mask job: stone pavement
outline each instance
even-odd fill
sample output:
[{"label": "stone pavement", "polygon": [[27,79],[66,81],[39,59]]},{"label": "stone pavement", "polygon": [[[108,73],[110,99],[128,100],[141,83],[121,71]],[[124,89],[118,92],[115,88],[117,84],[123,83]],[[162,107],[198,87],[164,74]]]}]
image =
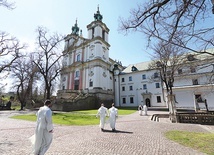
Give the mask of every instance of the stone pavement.
[{"label": "stone pavement", "polygon": [[[201,132],[213,132],[214,130],[213,126],[206,126],[191,124],[182,124],[170,123],[164,120],[160,120],[160,122],[155,122],[150,120],[152,113],[163,113],[165,112],[148,111],[148,116],[139,116],[137,112],[133,114],[125,116],[119,116],[116,126],[117,132],[111,132],[109,124],[106,124],[105,128],[105,132],[101,132],[98,125],[84,126],[64,126],[54,125],[54,138],[51,146],[46,155],[202,155],[204,154],[169,140],[164,137],[164,132],[171,130],[179,130]],[[31,143],[29,139],[34,133],[35,122],[32,122],[12,119],[8,117],[17,113],[27,113],[29,112],[0,111],[0,155],[31,155]]]}]

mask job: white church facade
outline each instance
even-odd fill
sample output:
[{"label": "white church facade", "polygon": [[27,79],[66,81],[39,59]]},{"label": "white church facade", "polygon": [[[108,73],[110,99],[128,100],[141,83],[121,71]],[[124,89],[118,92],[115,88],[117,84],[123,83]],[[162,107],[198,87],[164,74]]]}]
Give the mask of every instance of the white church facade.
[{"label": "white church facade", "polygon": [[[146,104],[149,107],[167,107],[165,88],[159,77],[159,69],[149,69],[149,64],[152,62],[144,62],[130,65],[125,67],[119,62],[115,61],[109,57],[110,47],[110,43],[108,42],[109,30],[105,23],[102,22],[102,16],[98,8],[97,12],[94,15],[94,21],[87,25],[88,37],[84,38],[76,22],[72,29],[72,33],[67,35],[65,38],[65,47],[63,52],[65,55],[63,59],[63,66],[61,72],[61,78],[60,89],[57,95],[58,98],[67,99],[73,99],[78,97],[76,96],[86,95],[94,95],[104,102],[114,102],[116,106],[125,107],[136,107],[141,104],[142,105]],[[173,92],[176,97],[176,106],[182,108],[194,108],[196,105],[195,100],[199,97],[207,99],[208,107],[214,107],[214,95],[212,90],[213,84],[209,81],[212,77],[211,71],[213,71],[213,65],[207,65],[214,63],[213,58],[208,61],[204,58],[200,65],[195,67],[194,72],[191,72],[191,65],[187,66],[183,70],[179,70],[176,75],[173,87]],[[204,66],[203,69],[199,69],[199,66]],[[194,62],[190,62],[192,65]]]}]

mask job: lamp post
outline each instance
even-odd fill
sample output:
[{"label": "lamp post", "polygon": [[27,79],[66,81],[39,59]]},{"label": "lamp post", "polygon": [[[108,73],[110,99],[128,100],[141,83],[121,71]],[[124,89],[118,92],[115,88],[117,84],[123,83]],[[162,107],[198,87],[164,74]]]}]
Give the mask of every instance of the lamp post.
[{"label": "lamp post", "polygon": [[213,4],[212,8],[212,12],[214,15],[214,0],[211,0],[212,6]]}]

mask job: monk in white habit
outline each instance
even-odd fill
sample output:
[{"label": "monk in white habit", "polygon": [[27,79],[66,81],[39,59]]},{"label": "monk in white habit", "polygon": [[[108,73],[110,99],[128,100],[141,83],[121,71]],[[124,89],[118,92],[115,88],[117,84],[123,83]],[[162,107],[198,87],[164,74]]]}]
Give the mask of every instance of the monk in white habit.
[{"label": "monk in white habit", "polygon": [[52,112],[50,108],[51,106],[52,105],[50,100],[46,100],[43,107],[40,107],[40,108],[36,115],[37,115],[37,122],[35,132],[35,137],[33,151],[34,155],[44,155],[45,153],[49,148],[52,142],[53,134],[52,135],[53,131],[52,116]]},{"label": "monk in white habit", "polygon": [[118,109],[114,107],[114,103],[113,103],[111,108],[109,110],[109,117],[110,127],[112,128],[112,132],[113,131],[117,130],[115,129],[116,119],[118,116]]},{"label": "monk in white habit", "polygon": [[142,117],[142,112],[143,108],[142,105],[139,105],[138,109],[140,117],[141,115]]},{"label": "monk in white habit", "polygon": [[100,125],[99,125],[101,129],[101,131],[104,131],[104,128],[106,116],[108,116],[108,110],[105,106],[104,108],[104,104],[102,102],[100,109],[99,107],[98,112],[96,116],[97,118],[99,115],[100,119]]}]

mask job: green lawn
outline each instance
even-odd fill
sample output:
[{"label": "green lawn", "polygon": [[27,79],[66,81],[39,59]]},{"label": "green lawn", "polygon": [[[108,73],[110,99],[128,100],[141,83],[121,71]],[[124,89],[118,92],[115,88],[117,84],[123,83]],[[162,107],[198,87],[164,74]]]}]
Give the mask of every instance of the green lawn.
[{"label": "green lawn", "polygon": [[[96,118],[97,110],[97,109],[95,110],[86,110],[82,111],[66,112],[54,112],[53,115],[53,122],[54,124],[65,125],[94,125],[99,124],[99,118]],[[12,118],[17,119],[21,119],[31,121],[36,121],[36,115],[29,114],[27,115],[17,115],[12,117]],[[134,112],[136,112],[136,110],[128,109],[119,109],[119,115],[126,115],[130,114]]]},{"label": "green lawn", "polygon": [[172,130],[174,131],[170,131],[165,134],[167,138],[185,146],[190,147],[201,152],[205,153],[209,155],[214,155],[214,134],[212,133],[204,133],[194,132],[180,131]]},{"label": "green lawn", "polygon": [[[136,108],[119,108],[118,110],[118,114],[121,115],[126,115],[131,114],[137,111]],[[96,115],[98,110],[96,109],[94,110],[89,110],[77,111],[73,111],[77,113],[88,114],[92,114]]]}]

